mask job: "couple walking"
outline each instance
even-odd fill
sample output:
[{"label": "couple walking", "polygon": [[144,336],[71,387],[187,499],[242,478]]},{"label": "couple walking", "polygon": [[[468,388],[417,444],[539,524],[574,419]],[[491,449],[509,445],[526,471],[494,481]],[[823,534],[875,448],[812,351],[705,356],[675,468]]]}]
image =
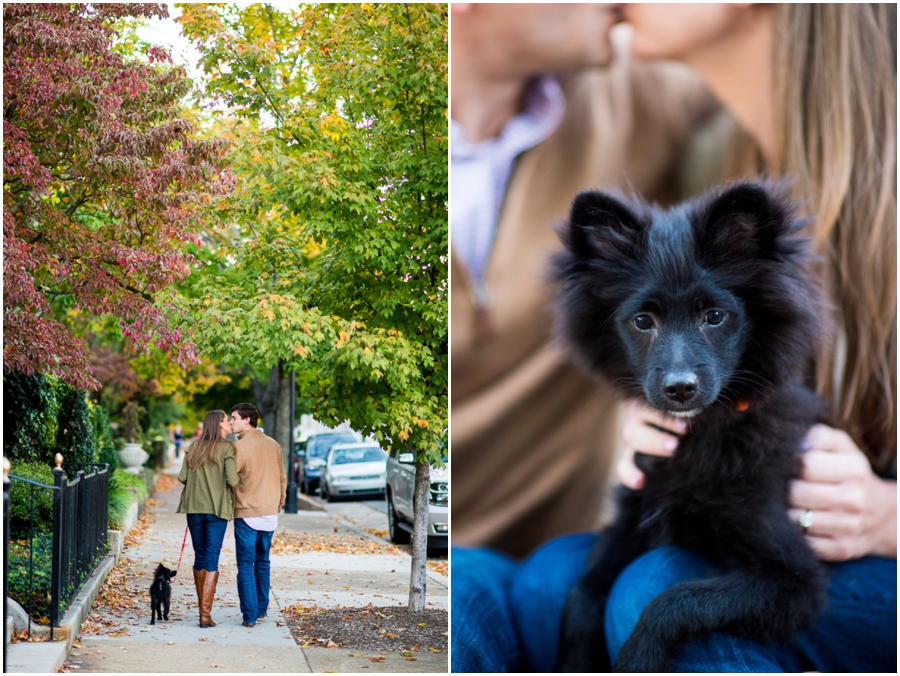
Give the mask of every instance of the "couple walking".
[{"label": "couple walking", "polygon": [[[235,551],[238,571],[237,582],[243,625],[250,628],[267,615],[270,576],[269,551],[278,516],[285,502],[286,477],[280,444],[256,429],[260,414],[253,404],[238,404],[231,409],[231,419],[221,410],[210,411],[203,421],[203,432],[189,447],[178,480],[185,485],[177,512],[186,514],[195,556],[193,571],[199,606],[201,627],[217,626],[210,616],[218,578],[218,561],[228,521],[234,519]],[[238,441],[234,443],[224,438],[231,433],[237,434]]]}]

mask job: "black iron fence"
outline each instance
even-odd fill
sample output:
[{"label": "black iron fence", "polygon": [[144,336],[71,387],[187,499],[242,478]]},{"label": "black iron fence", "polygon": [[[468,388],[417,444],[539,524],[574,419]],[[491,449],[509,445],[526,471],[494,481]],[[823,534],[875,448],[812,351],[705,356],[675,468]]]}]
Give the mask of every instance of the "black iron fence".
[{"label": "black iron fence", "polygon": [[[41,556],[41,538],[34,528],[35,491],[52,491],[53,508],[52,547],[50,562],[49,616],[52,640],[53,630],[83,583],[108,550],[108,509],[109,465],[99,463],[61,463],[61,456],[57,455],[57,466],[53,471],[55,485],[51,486],[10,474],[10,480],[27,485],[29,490],[29,508],[27,589],[29,619],[33,613],[32,603],[35,589],[35,555]],[[8,515],[8,505],[4,504],[4,512]]]}]

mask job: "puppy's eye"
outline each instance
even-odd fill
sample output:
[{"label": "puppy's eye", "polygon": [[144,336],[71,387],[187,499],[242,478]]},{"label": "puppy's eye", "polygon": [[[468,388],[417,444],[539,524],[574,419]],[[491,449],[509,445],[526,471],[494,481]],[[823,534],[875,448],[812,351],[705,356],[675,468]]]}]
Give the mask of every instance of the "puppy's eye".
[{"label": "puppy's eye", "polygon": [[644,331],[651,329],[654,325],[652,318],[648,315],[644,314],[639,314],[633,318],[633,323],[639,330]]},{"label": "puppy's eye", "polygon": [[707,312],[705,316],[705,322],[710,325],[716,326],[722,323],[725,319],[726,315],[724,312],[717,310],[712,310]]}]

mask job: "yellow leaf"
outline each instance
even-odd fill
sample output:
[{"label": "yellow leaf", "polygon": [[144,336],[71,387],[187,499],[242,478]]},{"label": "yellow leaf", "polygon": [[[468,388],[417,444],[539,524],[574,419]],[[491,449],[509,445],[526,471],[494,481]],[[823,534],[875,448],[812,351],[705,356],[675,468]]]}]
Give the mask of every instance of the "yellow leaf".
[{"label": "yellow leaf", "polygon": [[296,354],[300,356],[304,356],[306,352],[305,346],[299,345],[294,349],[294,354]]},{"label": "yellow leaf", "polygon": [[398,433],[399,438],[404,441],[408,439],[409,435],[406,431],[402,430]]}]

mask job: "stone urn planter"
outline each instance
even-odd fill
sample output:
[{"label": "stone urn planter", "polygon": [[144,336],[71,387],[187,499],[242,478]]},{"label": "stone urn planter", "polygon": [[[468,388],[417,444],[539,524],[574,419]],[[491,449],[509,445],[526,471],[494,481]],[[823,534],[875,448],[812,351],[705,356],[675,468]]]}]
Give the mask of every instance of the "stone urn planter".
[{"label": "stone urn planter", "polygon": [[149,454],[144,450],[140,444],[134,443],[126,443],[123,449],[117,452],[119,461],[126,471],[136,474],[140,473],[142,466],[149,458]]}]

